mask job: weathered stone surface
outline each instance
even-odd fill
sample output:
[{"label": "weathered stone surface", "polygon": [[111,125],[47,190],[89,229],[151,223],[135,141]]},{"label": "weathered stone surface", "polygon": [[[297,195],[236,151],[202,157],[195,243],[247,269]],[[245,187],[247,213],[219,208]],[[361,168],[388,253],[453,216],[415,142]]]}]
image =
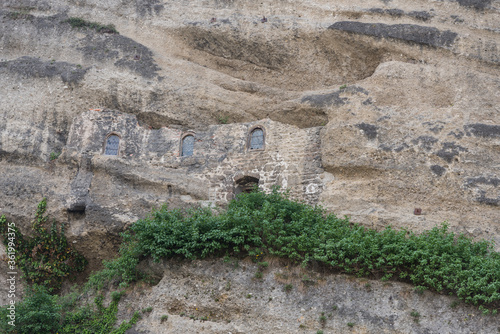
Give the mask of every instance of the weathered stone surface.
[{"label": "weathered stone surface", "polygon": [[[111,196],[123,201],[122,187],[109,184],[105,180],[107,175],[125,182],[133,182],[135,186],[142,183],[167,187],[173,194],[216,203],[225,203],[234,197],[237,178],[247,175],[257,178],[260,188],[269,191],[275,185],[290,189],[290,196],[316,205],[323,187],[320,148],[320,128],[300,129],[268,120],[263,120],[246,124],[213,125],[204,131],[185,131],[164,127],[157,130],[144,128],[139,125],[135,116],[111,111],[89,111],[74,120],[69,136],[68,143],[62,157],[80,161],[80,169],[72,184],[72,194],[75,199],[70,202],[67,210],[76,211],[74,207],[81,207],[86,199],[102,196]],[[265,132],[265,149],[253,151],[249,149],[249,134],[257,127]],[[117,134],[120,138],[119,152],[117,157],[103,155],[104,145],[109,134]],[[192,156],[181,156],[182,138],[187,134],[193,135],[195,142]],[[143,191],[146,198],[151,190],[146,187]],[[98,184],[96,191],[90,184]],[[115,206],[110,198],[110,209]],[[89,170],[88,166],[92,166],[93,176]],[[104,184],[107,191],[100,189]]]},{"label": "weathered stone surface", "polygon": [[[138,291],[125,296],[122,305],[134,305],[127,310],[124,306],[120,309],[121,317],[130,318],[132,314],[129,310],[153,307],[152,312],[145,315],[131,333],[284,333],[315,333],[319,330],[330,333],[493,333],[497,330],[498,322],[495,316],[483,316],[480,311],[462,303],[458,303],[456,298],[443,295],[436,295],[427,291],[418,295],[410,285],[394,282],[382,282],[317,272],[283,264],[276,260],[264,272],[262,280],[254,278],[258,266],[249,261],[224,263],[221,259],[186,263],[166,262],[162,264],[147,264],[163,277],[159,283],[144,293]],[[284,290],[286,283],[293,287],[289,293]],[[418,320],[414,319],[411,312],[419,312]],[[161,322],[162,315],[168,315],[168,321]],[[323,314],[327,318],[323,324],[319,319]],[[353,323],[352,330],[347,323]]]},{"label": "weathered stone surface", "polygon": [[26,56],[11,61],[7,61],[0,63],[0,71],[9,71],[18,75],[24,78],[50,78],[56,76],[60,76],[62,82],[71,84],[80,82],[83,78],[87,70],[75,64],[71,64],[64,62],[56,62],[55,60],[43,62],[39,59]]},{"label": "weathered stone surface", "polygon": [[[480,239],[494,240],[500,248],[499,202],[500,92],[500,1],[391,1],[355,0],[259,1],[156,1],[81,0],[77,3],[58,0],[3,0],[0,7],[0,210],[26,231],[37,203],[46,195],[51,216],[68,224],[68,237],[91,261],[90,271],[99,267],[101,260],[115,255],[119,231],[163,203],[176,207],[226,201],[234,194],[236,182],[246,176],[259,178],[265,190],[276,184],[292,188],[292,195],[324,207],[375,229],[390,225],[421,231],[447,220],[452,230]],[[73,29],[64,21],[71,16],[116,26],[121,35],[101,34],[89,29]],[[250,127],[263,124],[269,144],[263,152],[245,151]],[[395,333],[399,321],[390,314],[381,316],[362,309],[371,325]],[[103,156],[104,138],[115,131],[125,140],[118,157]],[[193,157],[179,157],[181,134],[192,132],[197,139]],[[403,332],[454,332],[457,326],[442,328],[438,318],[426,329],[399,329]],[[247,332],[246,323],[233,332]],[[414,208],[422,208],[422,215],[413,215]]]},{"label": "weathered stone surface", "polygon": [[343,21],[332,24],[329,29],[337,30],[373,36],[381,38],[390,38],[426,45],[437,47],[451,47],[458,34],[451,31],[441,31],[436,28],[416,25],[404,24],[389,25],[381,23],[367,23]]},{"label": "weathered stone surface", "polygon": [[[499,96],[491,91],[490,85],[498,89],[500,85],[499,79],[470,71],[463,76],[428,69],[418,75],[420,66],[400,63],[387,64],[380,66],[373,76],[357,84],[368,91],[373,104],[364,104],[366,96],[349,94],[348,100],[328,115],[337,122],[330,122],[322,132],[322,160],[325,170],[333,175],[334,181],[326,184],[320,199],[327,207],[342,214],[350,215],[354,220],[376,227],[390,223],[397,226],[409,226],[417,230],[427,229],[446,220],[457,230],[470,235],[495,241],[498,249],[499,236],[498,215],[499,189],[494,180],[498,178],[499,144],[496,134],[499,119],[493,108],[478,106],[476,101],[497,100]],[[459,99],[451,92],[464,89],[458,87],[469,87],[480,96]],[[367,133],[367,124],[372,124],[377,130],[370,137]],[[490,124],[477,122],[484,116],[495,121]],[[414,208],[422,208],[424,215],[417,216],[413,215]],[[432,91],[424,89],[428,81],[435,81]],[[360,118],[365,122],[364,130],[360,124]],[[456,79],[452,80],[445,79],[451,75]],[[441,86],[441,82],[446,82],[448,87]],[[413,107],[411,101],[419,101]]]}]

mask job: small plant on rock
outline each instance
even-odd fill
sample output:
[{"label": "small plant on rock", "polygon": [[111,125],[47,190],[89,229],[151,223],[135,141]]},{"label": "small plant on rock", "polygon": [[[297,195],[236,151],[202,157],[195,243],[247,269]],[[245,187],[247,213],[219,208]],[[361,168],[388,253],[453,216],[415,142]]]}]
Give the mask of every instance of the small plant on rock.
[{"label": "small plant on rock", "polygon": [[51,161],[55,160],[60,156],[61,152],[51,152],[49,157]]},{"label": "small plant on rock", "polygon": [[218,123],[221,124],[228,124],[229,120],[229,116],[221,114],[220,113],[217,117]]},{"label": "small plant on rock", "polygon": [[325,326],[327,319],[327,317],[326,317],[324,312],[322,312],[320,318],[319,316],[319,321],[323,327],[324,326]]},{"label": "small plant on rock", "polygon": [[264,262],[260,262],[259,261],[258,266],[262,268],[267,268],[269,265],[269,263],[265,261]]},{"label": "small plant on rock", "polygon": [[420,315],[418,311],[414,310],[409,314],[413,317],[413,319],[417,324],[419,321]]}]

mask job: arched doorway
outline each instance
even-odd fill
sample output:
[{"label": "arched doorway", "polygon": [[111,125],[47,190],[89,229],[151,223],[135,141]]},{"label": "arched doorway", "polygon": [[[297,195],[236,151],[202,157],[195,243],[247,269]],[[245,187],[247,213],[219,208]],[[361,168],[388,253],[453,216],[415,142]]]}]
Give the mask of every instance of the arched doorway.
[{"label": "arched doorway", "polygon": [[257,188],[259,184],[259,179],[251,176],[243,176],[243,177],[236,180],[235,185],[234,195],[236,196],[241,193],[249,193],[255,190],[256,186]]}]

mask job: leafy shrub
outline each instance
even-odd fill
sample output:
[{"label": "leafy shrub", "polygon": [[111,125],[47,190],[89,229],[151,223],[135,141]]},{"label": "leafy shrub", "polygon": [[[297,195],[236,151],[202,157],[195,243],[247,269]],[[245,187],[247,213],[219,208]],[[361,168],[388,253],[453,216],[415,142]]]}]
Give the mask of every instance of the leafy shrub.
[{"label": "leafy shrub", "polygon": [[306,265],[313,260],[349,274],[386,280],[393,278],[413,283],[419,289],[432,289],[439,292],[456,294],[462,300],[479,306],[500,302],[500,275],[499,266],[500,254],[493,251],[493,245],[487,241],[475,242],[466,237],[449,232],[446,223],[418,235],[406,230],[397,231],[390,227],[378,232],[326,213],[324,209],[292,201],[284,194],[275,189],[270,193],[256,192],[240,194],[237,199],[229,203],[227,210],[216,213],[207,208],[184,210],[168,210],[166,206],[154,211],[150,216],[133,224],[123,237],[121,257],[106,263],[105,276],[128,282],[138,279],[141,275],[135,267],[142,258],[151,257],[156,261],[176,257],[191,259],[204,258],[208,256],[223,256],[228,254],[253,257],[269,255],[287,258]]},{"label": "leafy shrub", "polygon": [[104,296],[100,295],[95,298],[93,307],[89,305],[78,305],[78,294],[74,292],[62,297],[51,295],[46,287],[35,285],[27,288],[26,298],[16,304],[16,310],[15,327],[10,325],[6,321],[9,310],[6,306],[0,308],[0,317],[4,320],[0,321],[0,332],[16,334],[51,334],[55,333],[64,334],[124,334],[139,318],[139,312],[135,313],[130,321],[125,321],[116,328],[115,324],[117,320],[116,316],[121,293],[118,293],[118,298],[113,298],[109,306],[105,307],[103,303]]},{"label": "leafy shrub", "polygon": [[61,306],[57,304],[57,296],[52,296],[44,286],[35,285],[31,287],[28,287],[26,295],[23,301],[16,303],[15,316],[15,327],[8,324],[6,320],[9,312],[6,305],[0,309],[0,316],[2,320],[0,323],[0,332],[5,333],[28,334],[36,333],[39,334],[48,334],[55,333],[59,327],[60,315]]},{"label": "leafy shrub", "polygon": [[34,237],[25,237],[18,228],[7,222],[4,216],[0,216],[0,232],[4,237],[3,241],[6,247],[9,247],[9,242],[15,244],[16,260],[16,264],[22,271],[28,283],[46,286],[50,290],[58,290],[61,286],[63,279],[76,272],[82,272],[85,268],[87,261],[84,257],[71,247],[64,234],[64,224],[58,229],[57,223],[53,222],[50,230],[46,228],[48,217],[44,215],[46,211],[46,199],[44,198],[38,205],[32,227],[34,233]]},{"label": "leafy shrub", "polygon": [[85,307],[78,309],[74,312],[66,316],[62,325],[58,333],[63,334],[122,334],[130,328],[139,320],[140,316],[138,312],[135,312],[130,321],[125,321],[117,328],[114,327],[117,320],[118,305],[121,295],[120,293],[118,298],[114,297],[108,307],[103,306],[104,295],[99,295],[94,299],[95,308]]}]

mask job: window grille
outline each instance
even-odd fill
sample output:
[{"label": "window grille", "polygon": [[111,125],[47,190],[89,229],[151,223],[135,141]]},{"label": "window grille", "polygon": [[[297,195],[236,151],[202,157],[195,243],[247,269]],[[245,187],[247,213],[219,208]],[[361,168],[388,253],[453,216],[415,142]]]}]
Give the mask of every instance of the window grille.
[{"label": "window grille", "polygon": [[190,135],[186,136],[185,136],[182,141],[182,156],[191,156],[193,155],[194,143],[194,136]]},{"label": "window grille", "polygon": [[261,149],[265,148],[264,147],[264,133],[262,129],[258,128],[251,132],[250,143],[250,150]]},{"label": "window grille", "polygon": [[116,135],[110,135],[107,139],[105,149],[104,155],[118,155],[119,144],[120,138]]}]

